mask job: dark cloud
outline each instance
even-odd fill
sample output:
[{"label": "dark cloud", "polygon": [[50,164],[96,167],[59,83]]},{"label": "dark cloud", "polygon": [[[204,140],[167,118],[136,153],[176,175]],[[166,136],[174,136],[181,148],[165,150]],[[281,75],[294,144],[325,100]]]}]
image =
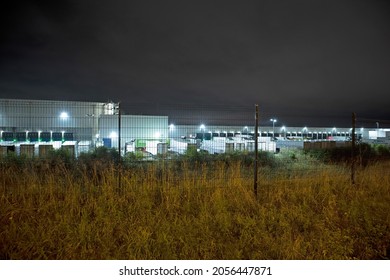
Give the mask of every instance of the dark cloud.
[{"label": "dark cloud", "polygon": [[390,61],[390,35],[389,6],[385,1],[120,1],[9,1],[2,4],[0,50],[0,98],[33,98],[83,100],[119,100],[124,103],[171,103],[216,104],[224,103],[228,106],[249,106],[259,102],[265,116],[279,116],[291,122],[303,122],[309,119],[317,121],[348,117],[352,111],[372,117],[389,119]]}]

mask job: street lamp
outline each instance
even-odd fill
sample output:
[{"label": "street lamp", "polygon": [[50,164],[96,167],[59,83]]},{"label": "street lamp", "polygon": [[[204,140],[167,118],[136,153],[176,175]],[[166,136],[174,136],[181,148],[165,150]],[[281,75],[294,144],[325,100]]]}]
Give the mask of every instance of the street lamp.
[{"label": "street lamp", "polygon": [[307,132],[307,127],[304,127],[302,130],[302,140],[304,140],[304,134],[306,130]]},{"label": "street lamp", "polygon": [[283,132],[283,137],[286,138],[286,128],[287,127],[283,126],[281,128],[282,134]]},{"label": "street lamp", "polygon": [[337,136],[337,130],[335,126],[332,130],[332,137],[334,132],[335,135],[333,136]]},{"label": "street lamp", "polygon": [[278,120],[273,118],[269,120],[272,122],[273,126],[273,141],[275,137],[275,129],[274,131],[275,127],[275,122],[278,122],[276,121]]},{"label": "street lamp", "polygon": [[206,125],[202,124],[200,125],[200,129],[202,133],[202,142],[204,140],[205,126]]},{"label": "street lamp", "polygon": [[377,128],[377,138],[379,135],[379,122],[376,122]]}]

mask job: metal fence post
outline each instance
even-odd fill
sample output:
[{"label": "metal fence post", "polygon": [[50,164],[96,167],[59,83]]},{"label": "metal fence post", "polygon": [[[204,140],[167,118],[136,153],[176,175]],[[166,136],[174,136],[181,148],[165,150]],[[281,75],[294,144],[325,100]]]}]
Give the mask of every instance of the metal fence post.
[{"label": "metal fence post", "polygon": [[354,113],[352,113],[352,137],[351,142],[352,140],[351,147],[351,183],[354,184],[355,184],[355,145],[356,139],[355,134],[356,118],[356,114]]},{"label": "metal fence post", "polygon": [[258,179],[258,104],[255,104],[255,129],[254,133],[255,139],[255,154],[254,171],[254,193],[257,198]]},{"label": "metal fence post", "polygon": [[121,147],[121,113],[120,102],[118,102],[118,189],[121,190],[121,177],[122,173],[121,170],[122,166]]}]

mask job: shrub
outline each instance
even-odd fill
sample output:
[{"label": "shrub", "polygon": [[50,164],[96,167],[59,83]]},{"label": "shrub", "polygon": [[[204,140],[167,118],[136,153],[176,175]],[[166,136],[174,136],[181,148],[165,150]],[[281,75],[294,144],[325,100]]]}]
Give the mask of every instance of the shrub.
[{"label": "shrub", "polygon": [[123,161],[128,162],[135,162],[142,161],[144,159],[144,155],[143,154],[141,151],[134,151],[136,152],[132,152],[125,154],[124,158],[123,156]]},{"label": "shrub", "polygon": [[70,167],[74,161],[74,156],[69,150],[62,148],[58,149],[56,149],[50,150],[48,155],[47,159],[50,163],[53,166],[59,164],[63,164],[68,167]]},{"label": "shrub", "polygon": [[[355,160],[358,159],[363,166],[367,166],[371,162],[390,158],[390,150],[387,146],[381,145],[371,145],[367,143],[360,143],[355,146],[354,154]],[[328,163],[346,163],[351,162],[352,158],[352,149],[351,145],[346,147],[337,147],[326,149],[313,150],[305,151],[305,154],[322,161]]]},{"label": "shrub", "polygon": [[108,163],[117,163],[119,160],[119,154],[117,150],[113,148],[100,147],[96,147],[92,152],[85,153],[81,153],[79,156],[79,161],[86,163],[87,162],[92,161],[96,161],[96,160]]},{"label": "shrub", "polygon": [[374,145],[374,149],[378,157],[382,159],[390,158],[390,147],[385,145]]}]

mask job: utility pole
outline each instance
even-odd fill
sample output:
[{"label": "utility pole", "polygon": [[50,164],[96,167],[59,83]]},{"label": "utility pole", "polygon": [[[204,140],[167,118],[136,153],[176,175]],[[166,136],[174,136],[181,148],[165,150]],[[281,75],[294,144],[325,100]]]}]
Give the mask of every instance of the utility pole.
[{"label": "utility pole", "polygon": [[255,139],[255,153],[254,172],[254,193],[257,198],[258,179],[258,117],[259,119],[258,110],[258,104],[255,104],[255,129],[254,133]]}]

